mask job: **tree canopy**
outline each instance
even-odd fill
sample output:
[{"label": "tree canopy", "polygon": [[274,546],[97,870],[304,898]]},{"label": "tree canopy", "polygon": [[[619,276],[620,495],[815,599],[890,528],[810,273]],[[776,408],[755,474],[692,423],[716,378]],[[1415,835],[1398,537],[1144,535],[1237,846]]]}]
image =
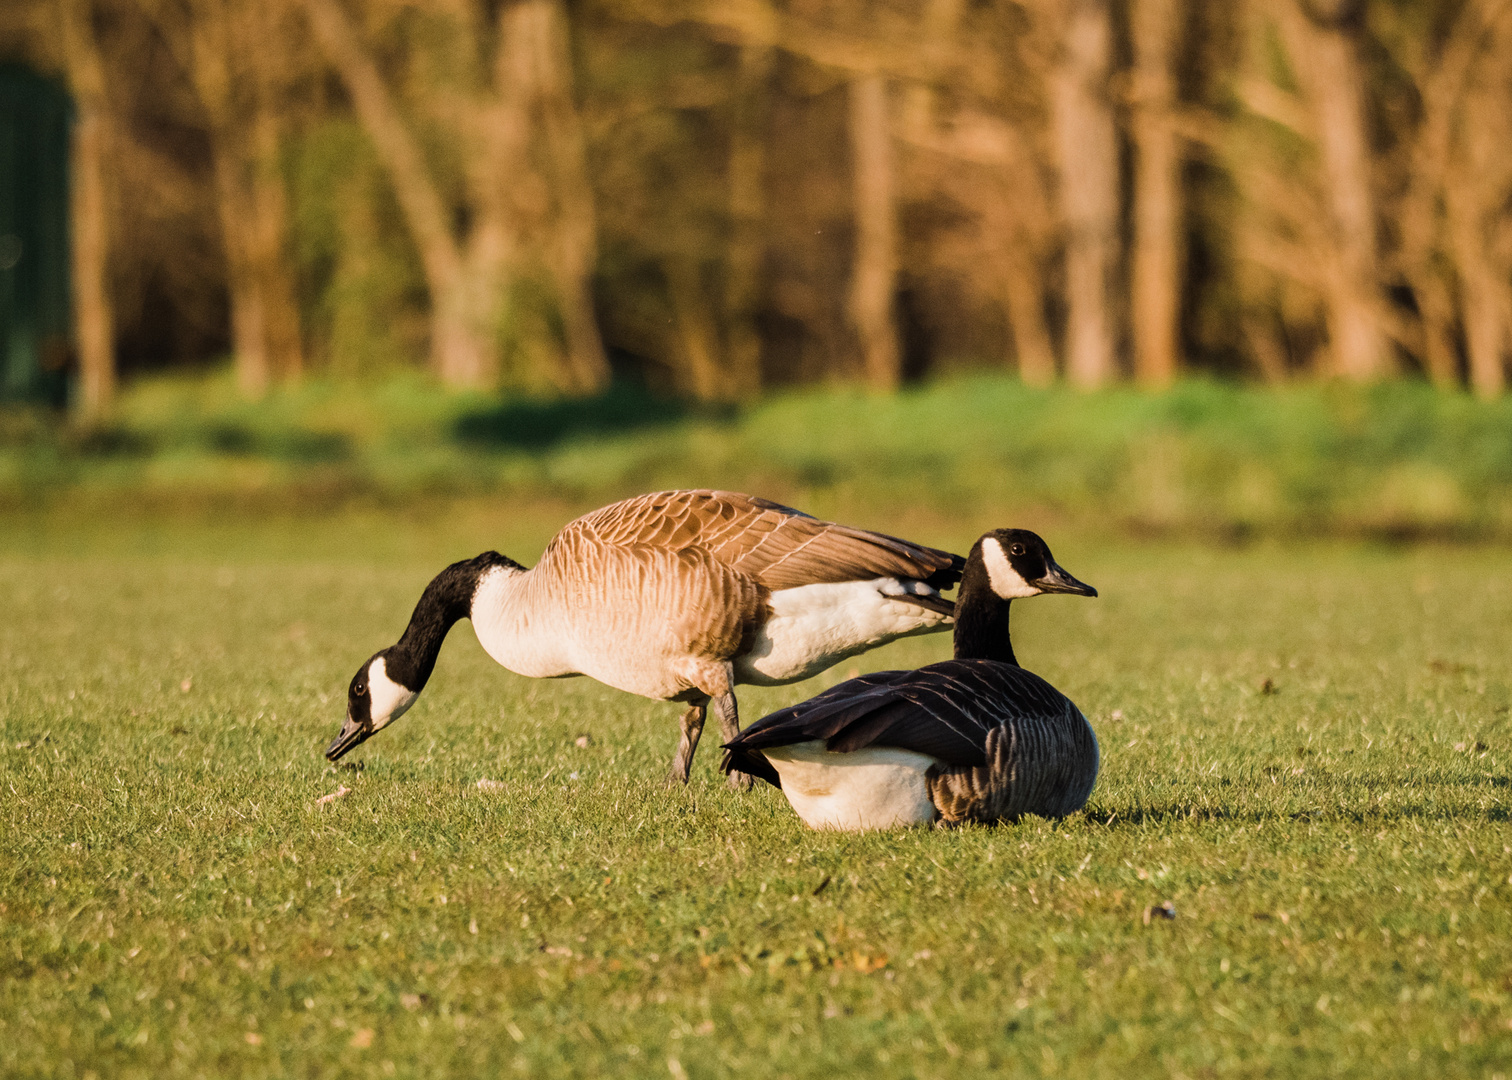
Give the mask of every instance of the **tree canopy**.
[{"label": "tree canopy", "polygon": [[248,395],[312,369],[363,377],[423,364],[449,385],[582,393],[604,386],[615,366],[699,399],[739,399],[770,385],[841,380],[887,389],[929,371],[1004,365],[1031,382],[1164,384],[1185,369],[1277,380],[1320,375],[1365,380],[1414,375],[1492,395],[1502,392],[1512,340],[1512,8],[1505,0],[1253,0],[1217,5],[1181,0],[571,0],[11,0],[0,13],[0,53],[64,80],[74,97],[73,198],[75,345],[88,392],[105,402],[114,370],[233,358]]}]

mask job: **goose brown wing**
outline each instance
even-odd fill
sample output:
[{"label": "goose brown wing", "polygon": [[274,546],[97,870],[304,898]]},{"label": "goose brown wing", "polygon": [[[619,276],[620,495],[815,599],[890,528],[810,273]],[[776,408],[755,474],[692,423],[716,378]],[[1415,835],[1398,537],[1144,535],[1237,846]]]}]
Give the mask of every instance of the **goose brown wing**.
[{"label": "goose brown wing", "polygon": [[561,531],[591,534],[598,542],[619,546],[644,545],[674,549],[698,546],[721,562],[775,590],[811,584],[861,580],[885,576],[920,579],[941,590],[958,583],[964,563],[960,556],[883,534],[826,522],[770,501],[738,493],[709,490],[681,490],[644,495],[607,506],[569,524]]},{"label": "goose brown wing", "polygon": [[1018,720],[1063,714],[1070,702],[1042,679],[1014,665],[986,660],[949,660],[912,671],[881,672],[849,680],[809,700],[768,715],[747,728],[729,744],[733,756],[765,748],[823,739],[830,751],[850,752],[869,746],[891,746],[927,754],[950,766],[977,767],[988,763],[988,732]]}]

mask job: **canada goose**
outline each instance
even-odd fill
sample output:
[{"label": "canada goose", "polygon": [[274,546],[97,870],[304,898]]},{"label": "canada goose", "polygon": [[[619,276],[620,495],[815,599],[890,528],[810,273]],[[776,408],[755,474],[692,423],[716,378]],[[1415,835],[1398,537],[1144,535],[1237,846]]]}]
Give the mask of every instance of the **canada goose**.
[{"label": "canada goose", "polygon": [[1084,806],[1100,768],[1094,731],[1074,704],[1047,682],[1018,666],[1010,641],[1009,611],[1012,600],[1047,593],[1098,594],[1058,566],[1040,536],[1024,530],[1001,530],[983,535],[968,556],[955,609],[955,659],[908,671],[884,671],[848,680],[809,700],[763,717],[726,744],[725,768],[759,776],[780,787],[799,816],[812,828],[856,831],[927,822],[952,826],[965,821],[988,822],[1029,813],[1059,818]]},{"label": "canada goose", "polygon": [[[431,674],[445,635],[457,620],[468,617],[488,655],[513,672],[530,677],[586,676],[648,698],[688,703],[670,776],[685,783],[711,699],[726,741],[740,733],[734,687],[738,683],[770,685],[802,680],[849,656],[904,636],[944,629],[955,607],[938,593],[961,579],[962,557],[869,531],[828,523],[769,501],[731,492],[696,490],[649,494],[609,505],[568,524],[553,538],[532,570],[492,551],[445,568],[424,590],[401,640],[365,661],[349,685],[347,721],[324,753],[333,762],[402,715],[414,702]],[[732,774],[731,786],[749,786],[750,778]]]}]

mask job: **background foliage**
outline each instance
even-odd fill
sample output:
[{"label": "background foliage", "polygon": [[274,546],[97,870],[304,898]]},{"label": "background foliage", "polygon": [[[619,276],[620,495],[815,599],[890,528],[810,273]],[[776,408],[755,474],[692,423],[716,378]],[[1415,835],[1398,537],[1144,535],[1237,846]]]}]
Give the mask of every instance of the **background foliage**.
[{"label": "background foliage", "polygon": [[314,371],[364,378],[424,363],[451,384],[590,394],[607,384],[612,365],[701,400],[741,399],[768,385],[859,380],[886,388],[918,375],[986,365],[1093,387],[1129,375],[1160,385],[1181,368],[1282,380],[1312,373],[1370,380],[1404,373],[1499,394],[1512,341],[1512,12],[1493,0],[1253,0],[1224,6],[1172,0],[804,0],[671,4],[653,0],[13,0],[0,15],[0,52],[64,79],[99,140],[77,146],[76,170],[99,173],[101,199],[76,201],[76,225],[104,245],[103,326],[125,371],[234,355],[244,394]]},{"label": "background foliage", "polygon": [[1507,401],[1485,402],[1411,383],[1306,385],[1272,389],[1190,380],[1158,394],[1124,387],[1092,393],[1027,387],[1011,376],[982,373],[942,379],[886,397],[844,388],[786,391],[747,405],[703,406],[660,396],[628,380],[594,396],[565,399],[449,393],[418,374],[372,382],[315,378],[249,403],[230,377],[162,376],[138,380],[121,399],[112,425],[84,429],[59,428],[43,412],[0,412],[0,503],[18,523],[32,515],[157,514],[167,522],[206,513],[310,516],[358,507],[411,519],[507,507],[557,527],[575,512],[647,490],[704,485],[754,491],[839,521],[884,511],[904,526],[971,531],[1010,522],[1103,535],[1189,537],[1239,541],[1264,536],[1471,540],[1512,538],[1512,418]]}]

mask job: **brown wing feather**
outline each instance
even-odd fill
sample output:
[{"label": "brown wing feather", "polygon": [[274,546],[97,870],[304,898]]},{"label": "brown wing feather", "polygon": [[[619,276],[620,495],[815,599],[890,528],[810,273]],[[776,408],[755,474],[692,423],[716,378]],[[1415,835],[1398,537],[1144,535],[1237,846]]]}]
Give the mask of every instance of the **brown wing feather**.
[{"label": "brown wing feather", "polygon": [[722,563],[774,590],[804,585],[891,576],[926,580],[937,588],[948,588],[960,579],[961,557],[883,534],[827,522],[767,500],[732,492],[705,490],[684,490],[649,494],[612,504],[568,524],[553,545],[572,532],[590,533],[600,542],[613,545],[647,545],[675,550],[687,547],[700,547]]},{"label": "brown wing feather", "polygon": [[603,544],[590,531],[569,528],[557,536],[532,574],[534,586],[549,598],[538,604],[547,617],[559,620],[551,630],[565,640],[582,672],[612,686],[653,697],[671,698],[693,685],[707,690],[710,661],[723,678],[723,662],[751,648],[751,634],[769,618],[768,591],[757,581],[738,572],[694,545],[673,549],[649,544]]}]

